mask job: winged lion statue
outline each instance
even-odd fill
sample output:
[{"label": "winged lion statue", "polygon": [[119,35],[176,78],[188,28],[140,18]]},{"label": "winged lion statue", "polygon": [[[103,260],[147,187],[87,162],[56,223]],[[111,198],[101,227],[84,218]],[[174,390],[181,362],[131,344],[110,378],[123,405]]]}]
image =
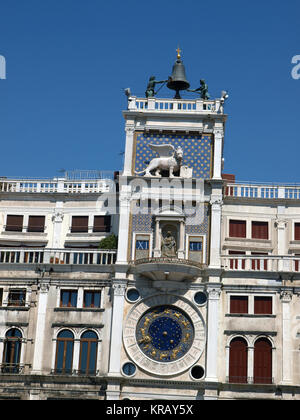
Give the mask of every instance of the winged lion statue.
[{"label": "winged lion statue", "polygon": [[[144,173],[145,176],[161,176],[161,170],[169,170],[169,177],[174,177],[174,172],[178,171],[182,165],[183,151],[180,146],[176,149],[173,145],[169,144],[165,144],[159,145],[149,144],[148,146],[155,152],[160,156],[152,159],[145,170],[138,172],[134,172],[138,175]],[[155,175],[151,175],[153,171],[155,171]]]}]

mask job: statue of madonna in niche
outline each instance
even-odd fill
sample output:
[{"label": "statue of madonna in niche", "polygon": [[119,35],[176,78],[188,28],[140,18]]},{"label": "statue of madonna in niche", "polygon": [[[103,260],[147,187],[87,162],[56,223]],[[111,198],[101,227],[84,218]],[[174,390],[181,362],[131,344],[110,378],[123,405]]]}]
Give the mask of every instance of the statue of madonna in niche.
[{"label": "statue of madonna in niche", "polygon": [[166,234],[162,236],[161,256],[164,257],[175,257],[176,255],[176,241],[170,230],[168,230]]}]

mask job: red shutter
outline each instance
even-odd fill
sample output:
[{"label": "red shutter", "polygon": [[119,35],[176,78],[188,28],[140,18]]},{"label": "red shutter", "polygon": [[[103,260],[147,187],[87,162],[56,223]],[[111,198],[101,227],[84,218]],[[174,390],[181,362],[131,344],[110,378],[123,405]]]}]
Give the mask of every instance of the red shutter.
[{"label": "red shutter", "polygon": [[268,231],[268,222],[258,222],[254,221],[253,223],[252,221],[252,238],[255,239],[268,239],[269,236]]},{"label": "red shutter", "polygon": [[6,231],[13,231],[22,232],[23,224],[23,215],[7,215],[6,227]]},{"label": "red shutter", "polygon": [[260,338],[255,342],[254,351],[254,383],[272,383],[272,347],[270,341],[264,338]]},{"label": "red shutter", "polygon": [[262,296],[255,296],[254,299],[254,314],[272,314],[272,297]]},{"label": "red shutter", "polygon": [[241,338],[237,338],[232,340],[230,346],[229,369],[229,382],[234,383],[247,383],[247,344],[245,340]]},{"label": "red shutter", "polygon": [[73,216],[72,219],[72,224],[71,231],[72,233],[77,232],[88,232],[88,216]]},{"label": "red shutter", "polygon": [[[296,260],[294,260],[295,267],[294,268],[295,271],[300,271],[299,268],[299,264],[300,260],[298,259]],[[296,257],[300,257],[300,254],[295,254]]]},{"label": "red shutter", "polygon": [[111,216],[94,216],[94,221],[93,232],[110,232],[111,222]]},{"label": "red shutter", "polygon": [[237,237],[246,238],[246,221],[234,220],[230,220],[229,223],[229,236],[232,237]]},{"label": "red shutter", "polygon": [[44,232],[45,220],[45,216],[29,216],[28,224],[28,228],[27,231],[30,232]]},{"label": "red shutter", "polygon": [[231,296],[230,299],[230,313],[233,314],[247,314],[248,312],[248,297],[246,296]]},{"label": "red shutter", "polygon": [[294,240],[300,240],[300,223],[295,223],[294,228]]}]

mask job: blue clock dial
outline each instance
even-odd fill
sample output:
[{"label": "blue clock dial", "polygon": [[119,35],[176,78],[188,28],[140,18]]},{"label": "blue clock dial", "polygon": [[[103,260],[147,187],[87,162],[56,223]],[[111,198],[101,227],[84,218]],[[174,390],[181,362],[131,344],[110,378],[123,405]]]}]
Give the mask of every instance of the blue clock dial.
[{"label": "blue clock dial", "polygon": [[149,357],[154,360],[164,362],[168,362],[177,360],[183,356],[190,348],[193,342],[194,336],[194,330],[193,325],[190,319],[184,312],[177,308],[169,305],[166,305],[158,307],[152,308],[143,315],[137,324],[136,335],[137,342],[142,351]]}]

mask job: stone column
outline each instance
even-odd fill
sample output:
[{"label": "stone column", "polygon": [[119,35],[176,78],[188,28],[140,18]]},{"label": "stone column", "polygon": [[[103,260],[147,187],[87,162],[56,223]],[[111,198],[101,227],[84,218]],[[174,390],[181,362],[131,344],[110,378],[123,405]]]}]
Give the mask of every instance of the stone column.
[{"label": "stone column", "polygon": [[210,381],[215,382],[218,380],[218,336],[219,314],[219,304],[221,289],[221,284],[216,284],[214,285],[210,285],[207,289],[208,298],[208,302],[207,331],[207,336],[206,359],[206,381]]},{"label": "stone column", "polygon": [[110,376],[120,375],[121,359],[120,360],[122,344],[123,320],[123,315],[125,294],[126,284],[126,280],[119,280],[114,282],[112,286],[113,297],[112,308],[111,336],[110,341],[110,349],[109,372]]},{"label": "stone column", "polygon": [[43,370],[44,343],[45,339],[46,319],[47,308],[49,287],[50,287],[50,279],[43,278],[45,279],[40,280],[39,287],[38,304],[37,309],[36,328],[34,344],[34,348],[32,368],[32,374],[41,374]]},{"label": "stone column", "polygon": [[[287,221],[282,219],[276,219],[275,224],[277,228],[277,241],[278,255],[282,256],[286,255],[287,251],[286,246],[286,231]],[[291,271],[292,266],[289,268],[287,264],[289,264],[289,260],[283,261],[285,260],[279,260],[278,265],[278,271]]]},{"label": "stone column", "polygon": [[211,205],[211,223],[210,246],[210,267],[217,268],[221,267],[221,261],[220,257],[221,253],[221,214],[222,206],[223,202],[220,196],[216,196],[212,195],[210,203]]},{"label": "stone column", "polygon": [[185,257],[184,248],[185,250],[185,224],[183,220],[181,220],[180,223],[179,240],[178,258],[180,259],[184,259]]},{"label": "stone column", "polygon": [[134,133],[134,125],[130,124],[128,124],[125,129],[126,133],[126,144],[124,162],[124,168],[123,175],[126,176],[131,176],[132,174],[132,159],[133,153]]},{"label": "stone column", "polygon": [[61,236],[62,228],[62,224],[64,216],[63,213],[63,203],[61,202],[57,202],[56,204],[56,208],[52,217],[53,227],[53,231],[52,248],[62,248],[61,239],[62,241],[62,234]]},{"label": "stone column", "polygon": [[254,377],[253,379],[254,371],[254,347],[252,346],[248,346],[248,366],[247,377],[247,381],[249,384],[254,382]]},{"label": "stone column", "polygon": [[155,224],[155,243],[154,252],[153,254],[155,258],[160,257],[161,253],[160,246],[160,234],[161,236],[160,229],[160,224],[158,219],[156,217]]},{"label": "stone column", "polygon": [[292,348],[291,337],[291,311],[290,307],[292,299],[293,293],[291,289],[283,289],[280,296],[282,304],[282,384],[292,384]]},{"label": "stone column", "polygon": [[221,176],[222,168],[222,158],[223,138],[223,130],[222,128],[218,128],[214,130],[214,160],[213,175],[213,179],[222,179],[222,174]]},{"label": "stone column", "polygon": [[[117,264],[122,264],[127,263],[128,258],[129,234],[130,212],[130,194],[125,187],[125,191],[121,192],[120,199],[120,206],[119,229],[119,234],[118,243],[119,243],[117,255]],[[127,187],[129,186],[124,186]]]}]

